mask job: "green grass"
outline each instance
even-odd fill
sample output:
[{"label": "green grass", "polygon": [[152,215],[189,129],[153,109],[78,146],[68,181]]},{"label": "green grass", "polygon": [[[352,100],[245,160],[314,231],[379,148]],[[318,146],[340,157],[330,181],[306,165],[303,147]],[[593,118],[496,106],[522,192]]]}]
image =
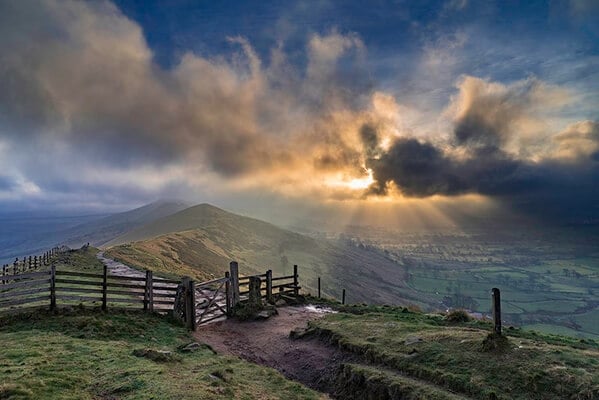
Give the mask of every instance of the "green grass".
[{"label": "green grass", "polygon": [[59,254],[52,260],[55,265],[57,270],[87,272],[98,273],[102,273],[103,269],[103,265],[101,261],[97,259],[96,255],[99,250],[91,246],[80,249],[74,250]]},{"label": "green grass", "polygon": [[[130,311],[104,313],[76,310],[66,314],[30,315],[0,320],[0,399],[237,399],[321,399],[319,394],[286,379],[274,370],[248,363],[237,358],[220,356],[205,345],[193,353],[179,352],[178,347],[190,342],[191,338],[184,329],[159,316]],[[134,351],[145,349],[172,351],[171,359],[162,363],[133,355]]]},{"label": "green grass", "polygon": [[[491,325],[487,322],[475,320],[463,323],[451,323],[441,315],[414,313],[404,308],[351,306],[341,308],[344,312],[330,315],[311,323],[312,333],[336,344],[342,348],[359,355],[365,360],[387,371],[383,377],[362,368],[360,374],[364,376],[363,382],[372,379],[395,381],[394,375],[414,379],[434,392],[436,387],[439,396],[455,393],[481,399],[596,399],[599,395],[599,345],[593,341],[529,332],[518,329],[503,329],[509,339],[504,350],[486,351],[482,343],[491,331]],[[435,398],[431,395],[417,397],[406,398]]]}]

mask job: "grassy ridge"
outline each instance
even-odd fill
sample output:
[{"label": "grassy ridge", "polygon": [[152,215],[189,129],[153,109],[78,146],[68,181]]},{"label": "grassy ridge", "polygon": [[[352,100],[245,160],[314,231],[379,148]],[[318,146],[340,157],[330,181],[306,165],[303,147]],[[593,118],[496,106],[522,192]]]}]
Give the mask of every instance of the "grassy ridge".
[{"label": "grassy ridge", "polygon": [[[245,362],[237,358],[215,355],[212,350],[204,346],[197,351],[186,353],[179,351],[178,347],[190,342],[190,338],[184,329],[169,322],[162,317],[134,312],[112,312],[104,314],[82,310],[76,310],[67,314],[22,317],[16,321],[0,320],[0,377],[0,399],[233,399],[319,399],[320,395],[298,384],[287,380],[274,370]],[[163,362],[135,355],[134,351],[149,349],[172,352]]]},{"label": "grassy ridge", "polygon": [[231,260],[239,261],[240,273],[247,275],[263,273],[271,268],[275,276],[291,274],[294,263],[300,266],[300,279],[303,289],[315,292],[318,277],[322,278],[322,292],[340,299],[342,288],[346,288],[353,301],[366,301],[380,303],[405,303],[413,291],[406,287],[401,265],[389,259],[379,252],[334,241],[319,240],[286,230],[265,222],[233,214],[209,205],[205,204],[192,207],[137,229],[110,242],[105,255],[130,265],[176,275],[188,275],[200,280],[223,276]]},{"label": "grassy ridge", "polygon": [[[412,393],[413,398],[445,398],[454,394],[483,399],[594,399],[599,397],[599,346],[594,340],[583,340],[511,329],[506,330],[508,339],[504,346],[492,351],[483,344],[490,331],[490,324],[482,321],[451,323],[440,315],[425,315],[402,308],[384,307],[344,307],[345,311],[311,323],[312,332],[362,357],[374,366],[347,365],[343,371],[344,377],[338,389],[344,393],[352,391],[351,382],[368,382],[376,390],[386,392],[386,398],[393,398],[391,388],[404,394]],[[431,392],[423,397],[416,393],[425,389]],[[410,384],[409,378],[418,380],[418,384]]]}]

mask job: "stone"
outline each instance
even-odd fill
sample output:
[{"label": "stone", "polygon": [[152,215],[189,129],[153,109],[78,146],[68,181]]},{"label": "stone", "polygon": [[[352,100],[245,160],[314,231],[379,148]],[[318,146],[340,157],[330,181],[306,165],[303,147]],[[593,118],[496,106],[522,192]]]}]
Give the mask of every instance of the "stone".
[{"label": "stone", "polygon": [[308,329],[306,328],[297,328],[290,331],[289,336],[290,339],[298,339],[303,337],[308,333]]},{"label": "stone", "polygon": [[164,350],[144,349],[137,349],[132,352],[132,354],[137,357],[144,357],[156,362],[163,362],[180,361],[175,357],[174,357],[171,351]]},{"label": "stone", "polygon": [[279,307],[283,307],[287,305],[287,302],[283,299],[279,299],[275,302],[275,306]]},{"label": "stone", "polygon": [[192,342],[181,348],[181,351],[186,352],[192,352],[197,350],[201,348],[201,346],[200,344],[196,342]]},{"label": "stone", "polygon": [[422,342],[423,340],[421,337],[417,336],[408,336],[405,341],[405,345],[407,345],[408,346],[413,344]]},{"label": "stone", "polygon": [[256,314],[256,319],[267,319],[273,315],[275,315],[275,313],[271,310],[266,310],[263,310]]}]

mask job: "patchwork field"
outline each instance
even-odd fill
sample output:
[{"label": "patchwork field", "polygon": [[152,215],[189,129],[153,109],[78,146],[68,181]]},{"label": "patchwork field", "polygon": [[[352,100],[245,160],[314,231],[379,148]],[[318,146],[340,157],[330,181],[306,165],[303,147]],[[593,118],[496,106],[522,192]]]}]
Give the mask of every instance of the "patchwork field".
[{"label": "patchwork field", "polygon": [[599,241],[596,233],[589,231],[586,235],[564,232],[532,232],[524,233],[496,232],[444,232],[433,234],[388,233],[384,235],[369,235],[368,231],[362,229],[353,236],[346,234],[354,244],[375,248],[391,257],[407,271],[407,286],[418,294],[418,302],[428,309],[464,308],[484,316],[490,313],[490,288],[497,287],[501,289],[503,313],[507,323],[551,333],[564,333],[583,338],[599,338],[599,249],[596,245]]}]

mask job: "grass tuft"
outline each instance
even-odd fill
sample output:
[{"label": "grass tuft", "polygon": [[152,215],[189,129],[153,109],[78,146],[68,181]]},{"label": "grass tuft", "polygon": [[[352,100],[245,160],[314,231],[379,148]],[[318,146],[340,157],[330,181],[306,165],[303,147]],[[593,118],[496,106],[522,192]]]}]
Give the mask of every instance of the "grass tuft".
[{"label": "grass tuft", "polygon": [[464,310],[462,309],[456,309],[458,310],[453,310],[448,313],[445,317],[445,320],[452,323],[460,323],[469,322],[471,319],[470,315]]},{"label": "grass tuft", "polygon": [[512,346],[508,338],[504,335],[499,335],[495,333],[489,333],[485,338],[482,343],[482,352],[489,352],[504,353],[509,352]]}]

